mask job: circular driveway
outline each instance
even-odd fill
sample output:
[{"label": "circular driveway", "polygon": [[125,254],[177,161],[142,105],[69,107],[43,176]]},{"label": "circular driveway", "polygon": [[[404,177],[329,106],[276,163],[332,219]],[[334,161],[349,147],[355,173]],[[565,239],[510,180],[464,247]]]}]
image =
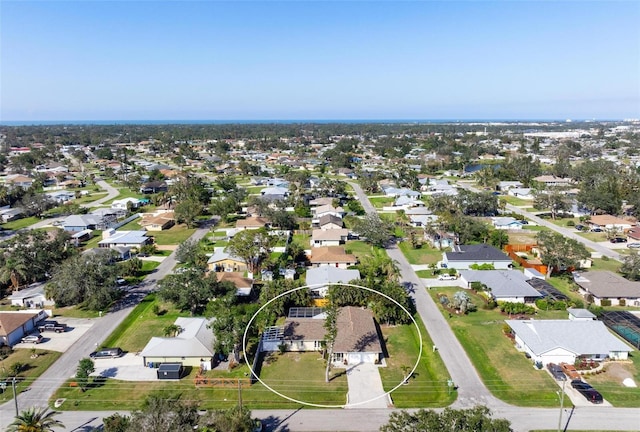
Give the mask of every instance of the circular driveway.
[{"label": "circular driveway", "polygon": [[58,333],[50,331],[40,333],[43,337],[42,342],[38,344],[24,343],[15,344],[14,348],[31,348],[35,347],[38,349],[62,352],[66,351],[83,335],[89,330],[93,324],[93,319],[67,318],[54,318],[60,323],[67,324],[67,330],[62,333]]}]

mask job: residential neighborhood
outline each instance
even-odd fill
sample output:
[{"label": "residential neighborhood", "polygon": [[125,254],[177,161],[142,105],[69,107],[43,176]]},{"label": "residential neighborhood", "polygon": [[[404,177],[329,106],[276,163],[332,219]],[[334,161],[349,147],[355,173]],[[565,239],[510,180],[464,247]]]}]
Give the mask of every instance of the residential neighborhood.
[{"label": "residential neighborhood", "polygon": [[[268,133],[257,125],[245,125],[240,136],[230,138],[225,125],[207,127],[196,138],[190,126],[145,126],[135,133],[115,126],[95,126],[89,141],[81,129],[0,127],[0,141],[8,151],[2,159],[0,271],[3,299],[0,308],[1,382],[16,381],[20,402],[37,393],[41,403],[64,409],[95,411],[105,409],[93,400],[101,400],[114,410],[136,410],[157,389],[177,389],[204,410],[233,407],[239,400],[254,410],[298,407],[291,399],[316,407],[387,410],[471,403],[481,393],[514,406],[557,407],[559,391],[565,407],[640,408],[637,392],[640,369],[640,260],[638,242],[640,203],[637,198],[640,122],[511,124],[372,125],[368,133],[354,126],[332,129],[331,125],[284,125]],[[603,397],[595,402],[550,371],[558,364],[573,366],[579,379]],[[52,376],[51,364],[65,352],[74,356],[65,373]],[[132,403],[123,384],[133,382],[140,399]],[[556,136],[556,130],[574,131],[579,138]],[[78,368],[86,358],[94,364],[86,374]],[[8,408],[14,394],[5,390],[0,395]]]}]

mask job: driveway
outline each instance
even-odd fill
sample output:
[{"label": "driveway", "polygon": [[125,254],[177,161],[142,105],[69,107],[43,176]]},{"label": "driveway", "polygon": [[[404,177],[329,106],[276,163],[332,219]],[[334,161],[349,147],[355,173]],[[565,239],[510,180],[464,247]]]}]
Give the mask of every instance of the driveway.
[{"label": "driveway", "polygon": [[388,408],[391,404],[389,397],[385,394],[377,365],[367,363],[361,363],[347,368],[348,394],[348,401],[345,408],[352,409]]},{"label": "driveway", "polygon": [[41,343],[36,345],[29,343],[20,343],[14,346],[14,348],[35,348],[43,350],[47,350],[61,352],[65,352],[91,328],[95,321],[91,319],[67,318],[56,318],[57,322],[67,324],[67,331],[62,333],[48,332],[42,332],[43,339]]},{"label": "driveway", "polygon": [[126,381],[157,381],[157,369],[146,367],[143,364],[143,357],[135,353],[128,353],[118,358],[103,358],[94,360],[95,370],[90,376],[99,376]]}]

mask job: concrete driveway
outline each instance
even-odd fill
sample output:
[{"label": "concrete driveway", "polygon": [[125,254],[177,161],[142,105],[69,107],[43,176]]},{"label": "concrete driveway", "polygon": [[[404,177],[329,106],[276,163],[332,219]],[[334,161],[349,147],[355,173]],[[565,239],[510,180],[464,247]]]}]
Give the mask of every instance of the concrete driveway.
[{"label": "concrete driveway", "polygon": [[42,332],[43,339],[41,343],[37,344],[25,343],[20,343],[14,346],[14,348],[33,348],[61,352],[65,352],[82,336],[90,329],[94,322],[92,319],[66,318],[55,318],[58,322],[67,324],[67,329],[64,333],[46,332]]},{"label": "concrete driveway", "polygon": [[345,408],[355,409],[388,408],[391,404],[389,397],[385,394],[377,365],[367,363],[361,363],[347,368],[348,394],[348,402]]},{"label": "concrete driveway", "polygon": [[126,381],[157,381],[157,369],[146,367],[143,364],[143,357],[134,353],[128,353],[123,356],[118,358],[102,358],[94,360],[95,372],[90,376],[101,376],[107,378],[111,378]]}]

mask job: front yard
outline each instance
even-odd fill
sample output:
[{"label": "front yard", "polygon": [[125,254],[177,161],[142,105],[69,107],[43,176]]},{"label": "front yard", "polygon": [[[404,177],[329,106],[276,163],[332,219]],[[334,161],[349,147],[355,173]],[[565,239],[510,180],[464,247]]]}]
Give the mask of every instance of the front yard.
[{"label": "front yard", "polygon": [[[18,394],[26,389],[60,357],[62,353],[51,351],[47,351],[35,348],[35,350],[29,349],[16,349],[6,358],[0,361],[0,379],[3,380],[11,375],[10,371],[13,365],[19,363],[23,365],[20,372],[18,373],[17,388]],[[13,397],[10,381],[4,390],[0,390],[0,402],[10,401]],[[35,354],[38,357],[32,358]]]}]

